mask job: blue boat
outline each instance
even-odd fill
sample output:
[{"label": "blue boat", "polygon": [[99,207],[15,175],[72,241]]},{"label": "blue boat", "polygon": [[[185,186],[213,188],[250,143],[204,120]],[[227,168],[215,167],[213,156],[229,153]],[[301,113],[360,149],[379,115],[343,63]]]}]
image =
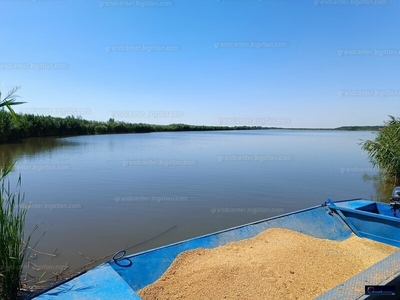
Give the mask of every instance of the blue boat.
[{"label": "blue boat", "polygon": [[393,246],[400,247],[400,220],[397,214],[397,203],[386,204],[369,200],[361,199],[357,200],[340,201],[335,203],[330,200],[327,201],[327,205],[332,211],[336,212],[349,227],[357,236],[388,244]]},{"label": "blue boat", "polygon": [[[44,291],[32,298],[36,300],[68,299],[141,299],[136,292],[158,280],[180,253],[197,248],[213,248],[245,239],[251,238],[270,228],[282,228],[296,231],[317,238],[341,241],[349,238],[352,234],[394,246],[400,247],[400,220],[396,212],[400,207],[400,187],[396,188],[389,204],[363,199],[356,199],[332,202],[328,200],[320,205],[278,216],[239,226],[153,249],[127,256],[125,251],[118,252],[113,259]],[[395,287],[398,299],[400,296],[400,251],[396,251],[388,257],[318,297],[319,300],[328,299],[376,299],[375,296],[360,292],[355,286],[378,286]],[[388,299],[397,299],[392,297]]]}]

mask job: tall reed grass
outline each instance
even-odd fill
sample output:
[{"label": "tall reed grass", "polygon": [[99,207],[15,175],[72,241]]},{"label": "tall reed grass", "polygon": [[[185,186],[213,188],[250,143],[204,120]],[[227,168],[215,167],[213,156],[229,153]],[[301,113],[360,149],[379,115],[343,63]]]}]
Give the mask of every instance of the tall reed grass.
[{"label": "tall reed grass", "polygon": [[400,118],[389,116],[390,120],[385,122],[385,126],[381,128],[374,140],[369,140],[361,142],[362,149],[368,153],[368,156],[373,165],[379,167],[384,173],[388,179],[392,179],[396,185],[400,185]]},{"label": "tall reed grass", "polygon": [[11,300],[18,299],[18,294],[21,287],[21,277],[24,265],[29,254],[29,243],[33,232],[26,237],[24,232],[25,226],[25,220],[28,206],[24,204],[24,195],[20,193],[21,177],[19,177],[16,186],[16,191],[12,191],[10,182],[5,177],[3,172],[0,184],[0,273],[0,299]]},{"label": "tall reed grass", "polygon": [[[13,168],[15,162],[1,166],[0,173],[0,299],[5,300],[12,300],[17,299],[21,286],[21,277],[24,265],[29,254],[29,244],[32,234],[38,227],[37,225],[25,240],[25,220],[28,208],[24,203],[24,194],[20,193],[21,177],[17,178],[16,191],[12,191],[10,182],[6,178]],[[3,100],[0,93],[0,110],[6,108],[11,114],[14,119],[18,119],[12,107],[24,103],[15,101],[18,96],[15,94],[19,87],[14,87]]]}]

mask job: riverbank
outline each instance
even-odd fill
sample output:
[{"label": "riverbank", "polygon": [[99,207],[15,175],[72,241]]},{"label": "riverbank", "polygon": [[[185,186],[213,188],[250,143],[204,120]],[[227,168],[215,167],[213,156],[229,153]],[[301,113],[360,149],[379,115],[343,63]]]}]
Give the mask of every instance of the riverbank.
[{"label": "riverbank", "polygon": [[[221,118],[217,120],[219,125],[192,125],[177,123],[166,125],[162,125],[142,123],[130,123],[116,120],[112,117],[106,122],[102,121],[86,120],[80,117],[68,116],[64,118],[58,117],[29,114],[17,114],[18,118],[12,118],[10,113],[6,111],[0,111],[0,122],[3,126],[0,130],[0,143],[5,143],[33,137],[56,137],[85,135],[104,134],[138,133],[161,132],[190,131],[216,131],[239,130],[266,130],[270,129],[293,130],[334,130],[357,131],[375,131],[379,130],[380,126],[345,126],[334,128],[296,128],[266,127],[260,126],[268,124],[287,124],[286,119],[256,118]],[[243,124],[255,124],[251,126]]]}]

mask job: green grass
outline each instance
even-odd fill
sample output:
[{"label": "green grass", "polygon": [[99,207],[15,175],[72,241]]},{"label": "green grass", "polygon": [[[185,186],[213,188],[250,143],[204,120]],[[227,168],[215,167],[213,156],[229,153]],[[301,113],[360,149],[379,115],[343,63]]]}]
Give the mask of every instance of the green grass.
[{"label": "green grass", "polygon": [[25,239],[24,233],[25,219],[28,207],[24,203],[24,197],[19,190],[22,181],[19,177],[16,187],[16,192],[12,192],[10,182],[1,177],[0,196],[0,283],[0,299],[9,300],[17,299],[19,290],[21,287],[21,277],[25,263],[29,253],[29,244],[32,233]]}]

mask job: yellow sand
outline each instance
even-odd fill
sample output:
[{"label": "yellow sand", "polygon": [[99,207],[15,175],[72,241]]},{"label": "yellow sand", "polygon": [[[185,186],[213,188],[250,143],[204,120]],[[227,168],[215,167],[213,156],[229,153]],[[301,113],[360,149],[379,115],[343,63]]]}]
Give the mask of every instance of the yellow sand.
[{"label": "yellow sand", "polygon": [[139,291],[139,296],[146,300],[189,299],[197,300],[214,299],[312,299],[362,271],[395,252],[398,248],[354,236],[342,242],[314,238],[297,232],[284,229],[274,228],[265,231],[253,238],[212,249],[198,249],[181,253],[159,280]]}]

